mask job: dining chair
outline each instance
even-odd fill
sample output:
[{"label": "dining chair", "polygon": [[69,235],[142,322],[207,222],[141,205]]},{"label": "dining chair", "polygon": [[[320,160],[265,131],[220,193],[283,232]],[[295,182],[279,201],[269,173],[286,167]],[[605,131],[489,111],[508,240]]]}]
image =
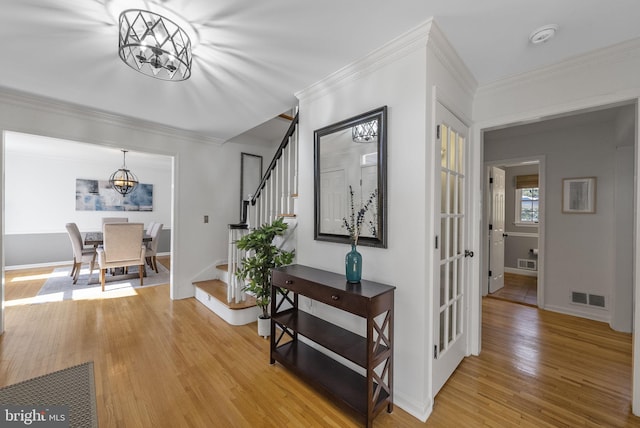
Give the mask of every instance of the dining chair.
[{"label": "dining chair", "polygon": [[103,217],[102,219],[102,223],[103,225],[107,223],[126,223],[128,222],[128,218],[126,217]]},{"label": "dining chair", "polygon": [[151,235],[155,224],[156,224],[155,221],[151,221],[147,227],[147,228],[145,233],[150,236]]},{"label": "dining chair", "polygon": [[78,279],[80,270],[83,263],[90,263],[90,271],[89,276],[91,276],[95,264],[96,256],[96,251],[94,247],[86,248],[83,246],[82,236],[76,223],[67,223],[65,226],[71,241],[73,252],[73,265],[70,276],[73,276],[73,284],[76,284]]},{"label": "dining chair", "polygon": [[144,223],[105,223],[103,226],[103,245],[97,248],[97,256],[100,269],[100,278],[102,291],[104,291],[107,269],[134,266],[138,266],[139,271],[140,285],[143,286],[143,281],[145,266],[145,255],[146,247],[143,243]]},{"label": "dining chair", "polygon": [[159,239],[160,233],[163,227],[163,223],[155,223],[149,234],[152,237],[151,241],[147,242],[147,247],[145,255],[147,262],[152,269],[154,269],[157,274],[158,272],[157,262],[156,258]]}]

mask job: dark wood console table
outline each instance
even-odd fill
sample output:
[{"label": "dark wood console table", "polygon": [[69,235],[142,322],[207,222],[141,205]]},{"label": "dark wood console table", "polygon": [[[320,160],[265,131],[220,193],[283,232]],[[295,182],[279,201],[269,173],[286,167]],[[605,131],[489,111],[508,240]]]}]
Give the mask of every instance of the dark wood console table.
[{"label": "dark wood console table", "polygon": [[[395,287],[364,280],[357,284],[349,284],[343,275],[301,265],[291,265],[272,270],[270,360],[271,364],[278,362],[332,398],[340,405],[356,412],[371,428],[373,419],[385,406],[390,414],[393,409],[393,343],[394,293]],[[304,296],[366,319],[366,332],[365,337],[359,335],[298,309],[298,296]],[[330,351],[363,368],[367,375],[362,375],[309,345],[310,341]],[[300,336],[306,337],[307,342],[299,340]]]}]

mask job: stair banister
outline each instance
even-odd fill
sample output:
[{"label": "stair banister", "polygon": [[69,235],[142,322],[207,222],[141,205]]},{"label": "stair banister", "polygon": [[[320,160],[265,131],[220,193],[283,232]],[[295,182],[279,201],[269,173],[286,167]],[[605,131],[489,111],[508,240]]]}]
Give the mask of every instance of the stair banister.
[{"label": "stair banister", "polygon": [[293,199],[298,194],[298,113],[296,113],[284,137],[258,186],[250,200],[243,201],[240,224],[229,224],[229,237],[228,264],[229,282],[227,290],[227,297],[229,302],[234,301],[238,303],[245,299],[243,282],[237,278],[235,273],[244,255],[237,249],[236,241],[251,230],[266,223],[270,223],[278,217],[283,215],[288,216],[292,214],[294,204]]}]

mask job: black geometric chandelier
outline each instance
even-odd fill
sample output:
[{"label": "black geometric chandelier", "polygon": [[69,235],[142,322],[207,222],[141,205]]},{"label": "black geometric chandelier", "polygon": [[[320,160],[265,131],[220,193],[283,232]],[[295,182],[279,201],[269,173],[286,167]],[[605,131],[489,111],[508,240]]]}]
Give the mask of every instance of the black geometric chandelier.
[{"label": "black geometric chandelier", "polygon": [[114,189],[123,196],[128,194],[132,192],[139,183],[137,178],[126,166],[126,154],[127,150],[122,150],[123,154],[123,163],[122,167],[113,173],[109,178],[109,182]]},{"label": "black geometric chandelier", "polygon": [[191,41],[186,32],[171,20],[153,12],[137,9],[128,9],[121,13],[119,19],[119,56],[129,66],[142,73],[159,79],[179,81],[188,79],[191,75],[192,58]]},{"label": "black geometric chandelier", "polygon": [[378,136],[378,123],[377,119],[372,121],[358,124],[352,127],[352,140],[357,143],[368,143],[376,141]]}]

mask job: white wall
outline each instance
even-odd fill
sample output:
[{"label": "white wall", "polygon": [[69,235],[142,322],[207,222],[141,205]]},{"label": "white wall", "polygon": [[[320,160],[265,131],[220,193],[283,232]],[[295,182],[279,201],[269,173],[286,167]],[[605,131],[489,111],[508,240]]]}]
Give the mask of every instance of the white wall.
[{"label": "white wall", "polygon": [[[461,96],[451,72],[451,64],[443,65],[443,53],[427,47],[427,40],[438,36],[427,23],[362,60],[338,72],[300,93],[300,181],[297,250],[297,263],[344,274],[344,258],[349,249],[347,245],[314,241],[314,219],[313,132],[317,129],[384,105],[388,106],[387,162],[388,248],[384,249],[358,246],[363,258],[363,278],[396,286],[395,299],[394,397],[396,404],[423,421],[430,412],[432,401],[430,389],[430,365],[433,339],[432,308],[432,249],[434,221],[432,210],[434,162],[433,135],[433,107],[434,85],[442,85],[444,97],[459,112],[470,115],[471,97],[457,106]],[[363,326],[356,321],[315,303],[308,311],[332,317],[333,321],[356,331]],[[443,38],[439,47],[448,47]]]},{"label": "white wall", "polygon": [[[484,133],[485,162],[544,154],[546,160],[545,215],[545,230],[546,242],[544,250],[545,268],[544,308],[582,316],[608,322],[611,318],[611,299],[614,291],[616,246],[614,229],[615,221],[614,199],[616,142],[616,118],[607,116],[604,122],[585,121],[577,124],[568,120],[566,127],[560,128],[561,119],[556,119],[548,130],[539,124]],[[565,214],[561,212],[562,178],[597,176],[597,205],[595,214]],[[582,292],[605,296],[607,309],[571,304],[571,291]],[[629,174],[624,181],[633,183],[633,176]],[[633,227],[630,221],[626,228]],[[592,112],[589,117],[597,118]]]},{"label": "white wall", "polygon": [[[217,261],[226,259],[227,245],[227,224],[237,222],[239,218],[239,182],[240,152],[252,149],[241,144],[222,144],[192,133],[166,128],[156,125],[80,108],[3,89],[0,93],[0,129],[101,145],[113,148],[175,157],[175,174],[171,183],[173,190],[172,269],[172,298],[177,299],[193,296],[192,279]],[[4,180],[4,146],[3,142],[2,175]],[[209,215],[209,224],[204,224],[203,215]],[[3,211],[0,219],[4,225],[5,220]]]},{"label": "white wall", "polygon": [[[427,398],[425,388],[421,381],[425,376],[422,367],[426,359],[425,348],[426,335],[420,326],[424,325],[426,292],[424,266],[426,260],[424,251],[425,221],[424,191],[425,185],[425,131],[423,125],[426,114],[425,97],[425,47],[356,81],[347,83],[328,95],[315,99],[300,98],[300,159],[297,258],[298,263],[344,274],[344,258],[349,249],[347,245],[314,241],[314,221],[313,132],[317,129],[384,105],[388,105],[388,145],[387,158],[388,178],[388,249],[358,246],[363,258],[363,278],[396,286],[395,299],[395,391],[398,404],[405,401],[420,409]],[[345,327],[356,329],[360,326],[354,320],[341,319]],[[323,310],[314,305],[315,312]]]},{"label": "white wall", "polygon": [[118,150],[107,150],[97,145],[76,143],[51,138],[8,131],[5,135],[5,181],[4,196],[6,205],[4,234],[66,233],[65,222],[75,222],[81,231],[101,230],[101,217],[110,216],[127,216],[130,222],[142,222],[146,224],[152,221],[163,223],[163,229],[171,228],[171,199],[172,157],[146,154],[146,159],[127,153],[127,166],[137,176],[141,183],[153,184],[153,211],[148,212],[86,211],[76,211],[75,188],[77,178],[105,180],[122,165],[122,153]]},{"label": "white wall", "polygon": [[[527,121],[535,121],[541,118],[578,110],[616,103],[630,102],[637,103],[640,98],[640,48],[640,39],[635,39],[608,49],[604,49],[554,66],[501,81],[478,89],[474,102],[474,139],[478,144],[478,153],[473,159],[473,177],[475,182],[481,183],[482,148],[481,143],[483,130]],[[634,332],[640,328],[640,301],[638,269],[640,265],[640,254],[637,250],[640,240],[637,232],[640,226],[640,196],[636,180],[635,187],[634,246]],[[633,408],[634,414],[640,414],[640,342],[634,336],[634,349]],[[640,156],[638,148],[638,127],[639,113],[636,107],[633,123],[635,146],[635,170],[637,175]],[[481,219],[481,190],[474,197],[475,216]],[[481,302],[479,296],[473,303],[476,307],[476,322],[480,336]],[[479,285],[481,274],[479,267],[475,274]],[[480,351],[480,342],[473,344]],[[480,240],[480,231],[476,234]]]}]

